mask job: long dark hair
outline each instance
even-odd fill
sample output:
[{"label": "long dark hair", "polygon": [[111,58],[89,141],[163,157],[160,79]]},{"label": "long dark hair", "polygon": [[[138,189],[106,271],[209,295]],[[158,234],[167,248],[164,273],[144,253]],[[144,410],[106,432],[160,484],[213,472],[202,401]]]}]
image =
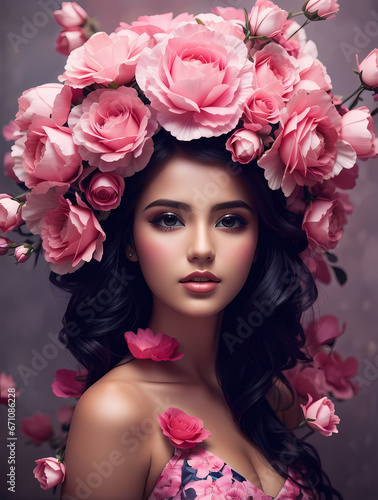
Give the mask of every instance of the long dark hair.
[{"label": "long dark hair", "polygon": [[332,488],[326,475],[322,472],[318,455],[313,447],[297,438],[280,420],[265,397],[277,381],[284,383],[293,395],[292,389],[282,372],[307,359],[301,350],[305,340],[300,320],[303,312],[312,306],[317,297],[317,289],[312,276],[299,255],[307,246],[306,236],[301,227],[301,216],[287,209],[285,197],[280,190],[274,191],[268,187],[261,168],[254,163],[243,165],[233,162],[230,154],[225,148],[226,137],[201,139],[187,143],[178,141],[162,129],[154,138],[155,151],[147,168],[127,179],[122,203],[102,224],[107,237],[101,262],[92,260],[74,273],[61,276],[51,273],[50,278],[53,284],[70,293],[71,297],[64,319],[60,338],[75,357],[88,370],[87,387],[91,385],[129,353],[123,334],[128,330],[147,327],[151,315],[152,299],[138,264],[128,261],[125,251],[126,244],[132,242],[133,219],[135,205],[142,191],[153,178],[156,168],[177,154],[185,155],[200,162],[220,162],[226,165],[229,175],[242,175],[250,187],[259,222],[258,256],[241,291],[225,309],[221,326],[217,365],[218,378],[227,401],[240,428],[260,449],[274,467],[285,477],[292,470],[305,486],[318,493],[319,498],[342,497]]}]

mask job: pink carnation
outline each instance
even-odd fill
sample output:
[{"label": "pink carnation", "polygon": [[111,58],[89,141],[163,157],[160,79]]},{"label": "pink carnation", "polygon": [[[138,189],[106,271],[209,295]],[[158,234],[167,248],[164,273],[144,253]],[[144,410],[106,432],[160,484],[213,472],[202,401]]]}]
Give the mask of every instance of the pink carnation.
[{"label": "pink carnation", "polygon": [[341,138],[352,146],[356,153],[358,158],[360,159],[376,157],[378,153],[378,141],[375,136],[374,122],[369,110],[366,106],[362,106],[351,110],[342,116],[342,125],[340,133]]},{"label": "pink carnation", "polygon": [[65,477],[65,465],[53,457],[49,457],[36,460],[37,466],[33,471],[35,477],[39,482],[42,489],[46,490],[54,487],[63,482]]},{"label": "pink carnation", "polygon": [[335,413],[334,404],[326,396],[314,402],[312,396],[308,393],[308,401],[306,405],[301,405],[305,419],[309,418],[315,421],[308,421],[307,425],[314,430],[319,432],[325,436],[330,436],[334,433],[338,433],[337,425],[340,421],[340,418]]},{"label": "pink carnation", "polygon": [[203,137],[219,136],[232,130],[237,124],[243,110],[244,102],[251,93],[253,76],[252,64],[247,58],[247,50],[243,42],[236,37],[224,35],[201,25],[187,24],[176,29],[172,34],[165,38],[152,49],[145,49],[139,60],[136,71],[137,82],[151,102],[152,107],[157,111],[157,119],[161,125],[179,139],[187,141]]},{"label": "pink carnation", "polygon": [[146,16],[140,16],[137,20],[132,22],[131,25],[121,22],[119,28],[117,28],[116,33],[124,29],[129,29],[140,35],[146,33],[151,37],[157,34],[169,34],[182,22],[194,22],[194,16],[187,13],[183,13],[173,18],[173,13],[167,13],[163,14]]},{"label": "pink carnation", "polygon": [[257,0],[249,15],[249,20],[251,27],[251,35],[272,38],[282,32],[288,13],[280,8],[272,2],[268,0]]},{"label": "pink carnation", "polygon": [[49,441],[53,434],[53,430],[51,422],[51,418],[49,414],[42,415],[38,413],[32,416],[34,417],[26,418],[22,418],[22,426],[20,430],[23,435],[30,441],[36,445],[40,445],[44,442]]},{"label": "pink carnation", "polygon": [[309,247],[320,252],[327,251],[336,247],[343,233],[343,226],[347,223],[346,212],[343,204],[339,198],[331,199],[315,198],[307,207],[304,215],[302,227],[306,232],[309,243]]},{"label": "pink carnation", "polygon": [[324,91],[316,90],[309,93],[301,89],[295,96],[290,99],[285,108],[281,111],[280,126],[276,134],[276,139],[271,149],[266,152],[258,162],[259,166],[265,169],[265,176],[271,189],[277,189],[281,187],[285,195],[290,196],[297,184],[310,186],[339,174],[343,168],[351,168],[355,165],[356,154],[352,147],[340,138],[341,118],[333,104],[330,96]]},{"label": "pink carnation", "polygon": [[2,131],[3,136],[6,141],[11,141],[16,139],[18,135],[20,129],[16,122],[12,119],[9,123],[3,126]]},{"label": "pink carnation", "polygon": [[208,438],[212,434],[208,431],[203,429],[204,424],[201,419],[187,414],[178,408],[170,407],[165,411],[163,415],[159,414],[158,419],[164,435],[168,437],[172,446],[184,449],[188,449],[193,447],[198,443]]},{"label": "pink carnation", "polygon": [[74,205],[61,195],[57,197],[57,207],[46,212],[41,232],[42,244],[45,254],[45,258],[50,264],[51,269],[58,274],[63,274],[73,272],[82,266],[85,262],[89,262],[93,258],[100,261],[103,253],[103,242],[105,239],[105,234],[91,209],[76,194],[76,204]]},{"label": "pink carnation", "polygon": [[59,77],[59,81],[64,81],[69,85],[76,88],[82,88],[95,83],[106,85],[112,82],[121,85],[131,82],[135,75],[135,68],[141,53],[147,45],[150,37],[146,34],[139,35],[131,30],[123,30],[109,35],[103,32],[98,32],[93,35],[81,46],[70,53],[65,68],[65,73]]},{"label": "pink carnation", "polygon": [[121,87],[115,90],[101,89],[91,92],[84,100],[82,104],[75,107],[70,114],[68,122],[73,131],[73,140],[79,147],[79,152],[83,159],[104,172],[118,173],[124,177],[132,175],[146,166],[153,152],[153,143],[151,137],[155,130],[157,124],[151,118],[151,113],[149,109],[140,99],[135,89],[125,87]]},{"label": "pink carnation", "polygon": [[20,203],[11,196],[7,194],[0,194],[0,231],[6,234],[12,231],[21,225],[23,222],[22,215],[21,217]]},{"label": "pink carnation", "polygon": [[142,359],[151,359],[155,361],[172,361],[180,359],[185,355],[182,353],[178,353],[177,350],[180,345],[174,338],[161,333],[155,335],[150,328],[144,329],[139,328],[136,334],[130,330],[124,334],[124,337],[131,353],[135,358]]},{"label": "pink carnation", "polygon": [[314,365],[324,371],[326,381],[325,388],[340,400],[349,399],[360,392],[360,388],[357,383],[349,379],[357,375],[358,365],[358,360],[354,357],[350,357],[345,360],[343,360],[338,352],[333,351],[329,353],[325,352],[318,352],[314,358]]},{"label": "pink carnation", "polygon": [[78,372],[73,370],[65,369],[60,369],[56,371],[55,378],[52,387],[53,393],[58,397],[66,398],[71,397],[79,398],[85,390],[85,376],[86,372]]},{"label": "pink carnation", "polygon": [[319,59],[314,59],[311,55],[301,52],[298,57],[297,60],[299,64],[299,82],[294,87],[293,92],[289,94],[290,97],[301,89],[305,90],[308,92],[315,90],[323,90],[327,92],[332,89],[331,79],[328,74],[326,69]]}]

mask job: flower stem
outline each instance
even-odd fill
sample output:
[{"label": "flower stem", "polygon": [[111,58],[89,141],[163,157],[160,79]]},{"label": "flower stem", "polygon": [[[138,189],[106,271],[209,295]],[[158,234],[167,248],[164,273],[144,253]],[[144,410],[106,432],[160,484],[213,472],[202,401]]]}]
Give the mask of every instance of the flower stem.
[{"label": "flower stem", "polygon": [[310,19],[306,19],[306,20],[295,32],[291,34],[287,40],[289,40],[291,38],[298,32],[308,24],[312,21]]},{"label": "flower stem", "polygon": [[356,94],[359,93],[359,95],[361,94],[364,89],[364,86],[362,85],[361,84],[357,90],[356,90],[346,98],[342,101],[341,105],[342,105],[349,100]]}]

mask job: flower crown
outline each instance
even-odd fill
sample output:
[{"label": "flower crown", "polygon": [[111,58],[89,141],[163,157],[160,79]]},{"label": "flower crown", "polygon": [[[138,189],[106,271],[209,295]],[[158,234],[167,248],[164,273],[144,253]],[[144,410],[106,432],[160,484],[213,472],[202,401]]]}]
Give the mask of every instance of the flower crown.
[{"label": "flower crown", "polygon": [[[183,142],[229,134],[225,146],[234,160],[246,165],[254,159],[263,171],[270,189],[282,189],[290,209],[303,214],[303,226],[323,281],[329,280],[329,272],[323,256],[336,247],[352,207],[344,190],[354,188],[357,175],[356,159],[377,157],[378,146],[371,114],[365,106],[356,107],[363,89],[373,90],[378,98],[378,50],[374,49],[358,66],[361,85],[351,97],[356,96],[350,110],[333,94],[331,80],[318,58],[315,44],[307,40],[303,28],[308,22],[333,18],[339,9],[337,1],[308,0],[300,13],[287,12],[268,0],[257,0],[251,10],[215,7],[212,13],[142,16],[130,24],[123,23],[112,33],[96,32],[96,24],[77,3],[63,2],[61,10],[55,11],[55,19],[64,29],[57,38],[56,50],[68,57],[64,73],[58,78],[61,83],[45,84],[25,91],[19,99],[19,108],[15,120],[3,128],[4,137],[15,142],[5,161],[6,174],[28,190],[19,196],[0,194],[0,229],[4,235],[17,230],[25,241],[17,242],[0,236],[0,256],[13,251],[17,262],[25,262],[41,245],[52,270],[59,274],[74,272],[91,259],[101,260],[106,236],[101,224],[111,210],[117,209],[124,194],[125,178],[146,167],[154,150],[153,136],[161,127]],[[306,16],[302,27],[292,19],[299,15]],[[302,256],[311,269],[312,264],[308,253]],[[25,239],[24,224],[32,234]]]}]

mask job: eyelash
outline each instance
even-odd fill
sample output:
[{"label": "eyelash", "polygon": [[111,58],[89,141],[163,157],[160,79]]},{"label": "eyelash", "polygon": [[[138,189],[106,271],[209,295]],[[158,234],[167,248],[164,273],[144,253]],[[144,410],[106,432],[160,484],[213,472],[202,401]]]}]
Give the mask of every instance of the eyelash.
[{"label": "eyelash", "polygon": [[[184,224],[179,217],[175,214],[171,212],[165,212],[167,213],[160,214],[149,221],[153,226],[160,230],[165,231],[171,231],[180,226],[164,226],[159,224],[159,222],[163,221],[166,216],[172,216],[176,219],[181,222],[184,227]],[[237,227],[230,227],[232,228],[224,227],[227,232],[232,232],[234,233],[242,231],[248,223],[241,217],[235,214],[227,214],[216,224],[218,224],[223,220],[227,218],[236,220],[240,225]]]}]

